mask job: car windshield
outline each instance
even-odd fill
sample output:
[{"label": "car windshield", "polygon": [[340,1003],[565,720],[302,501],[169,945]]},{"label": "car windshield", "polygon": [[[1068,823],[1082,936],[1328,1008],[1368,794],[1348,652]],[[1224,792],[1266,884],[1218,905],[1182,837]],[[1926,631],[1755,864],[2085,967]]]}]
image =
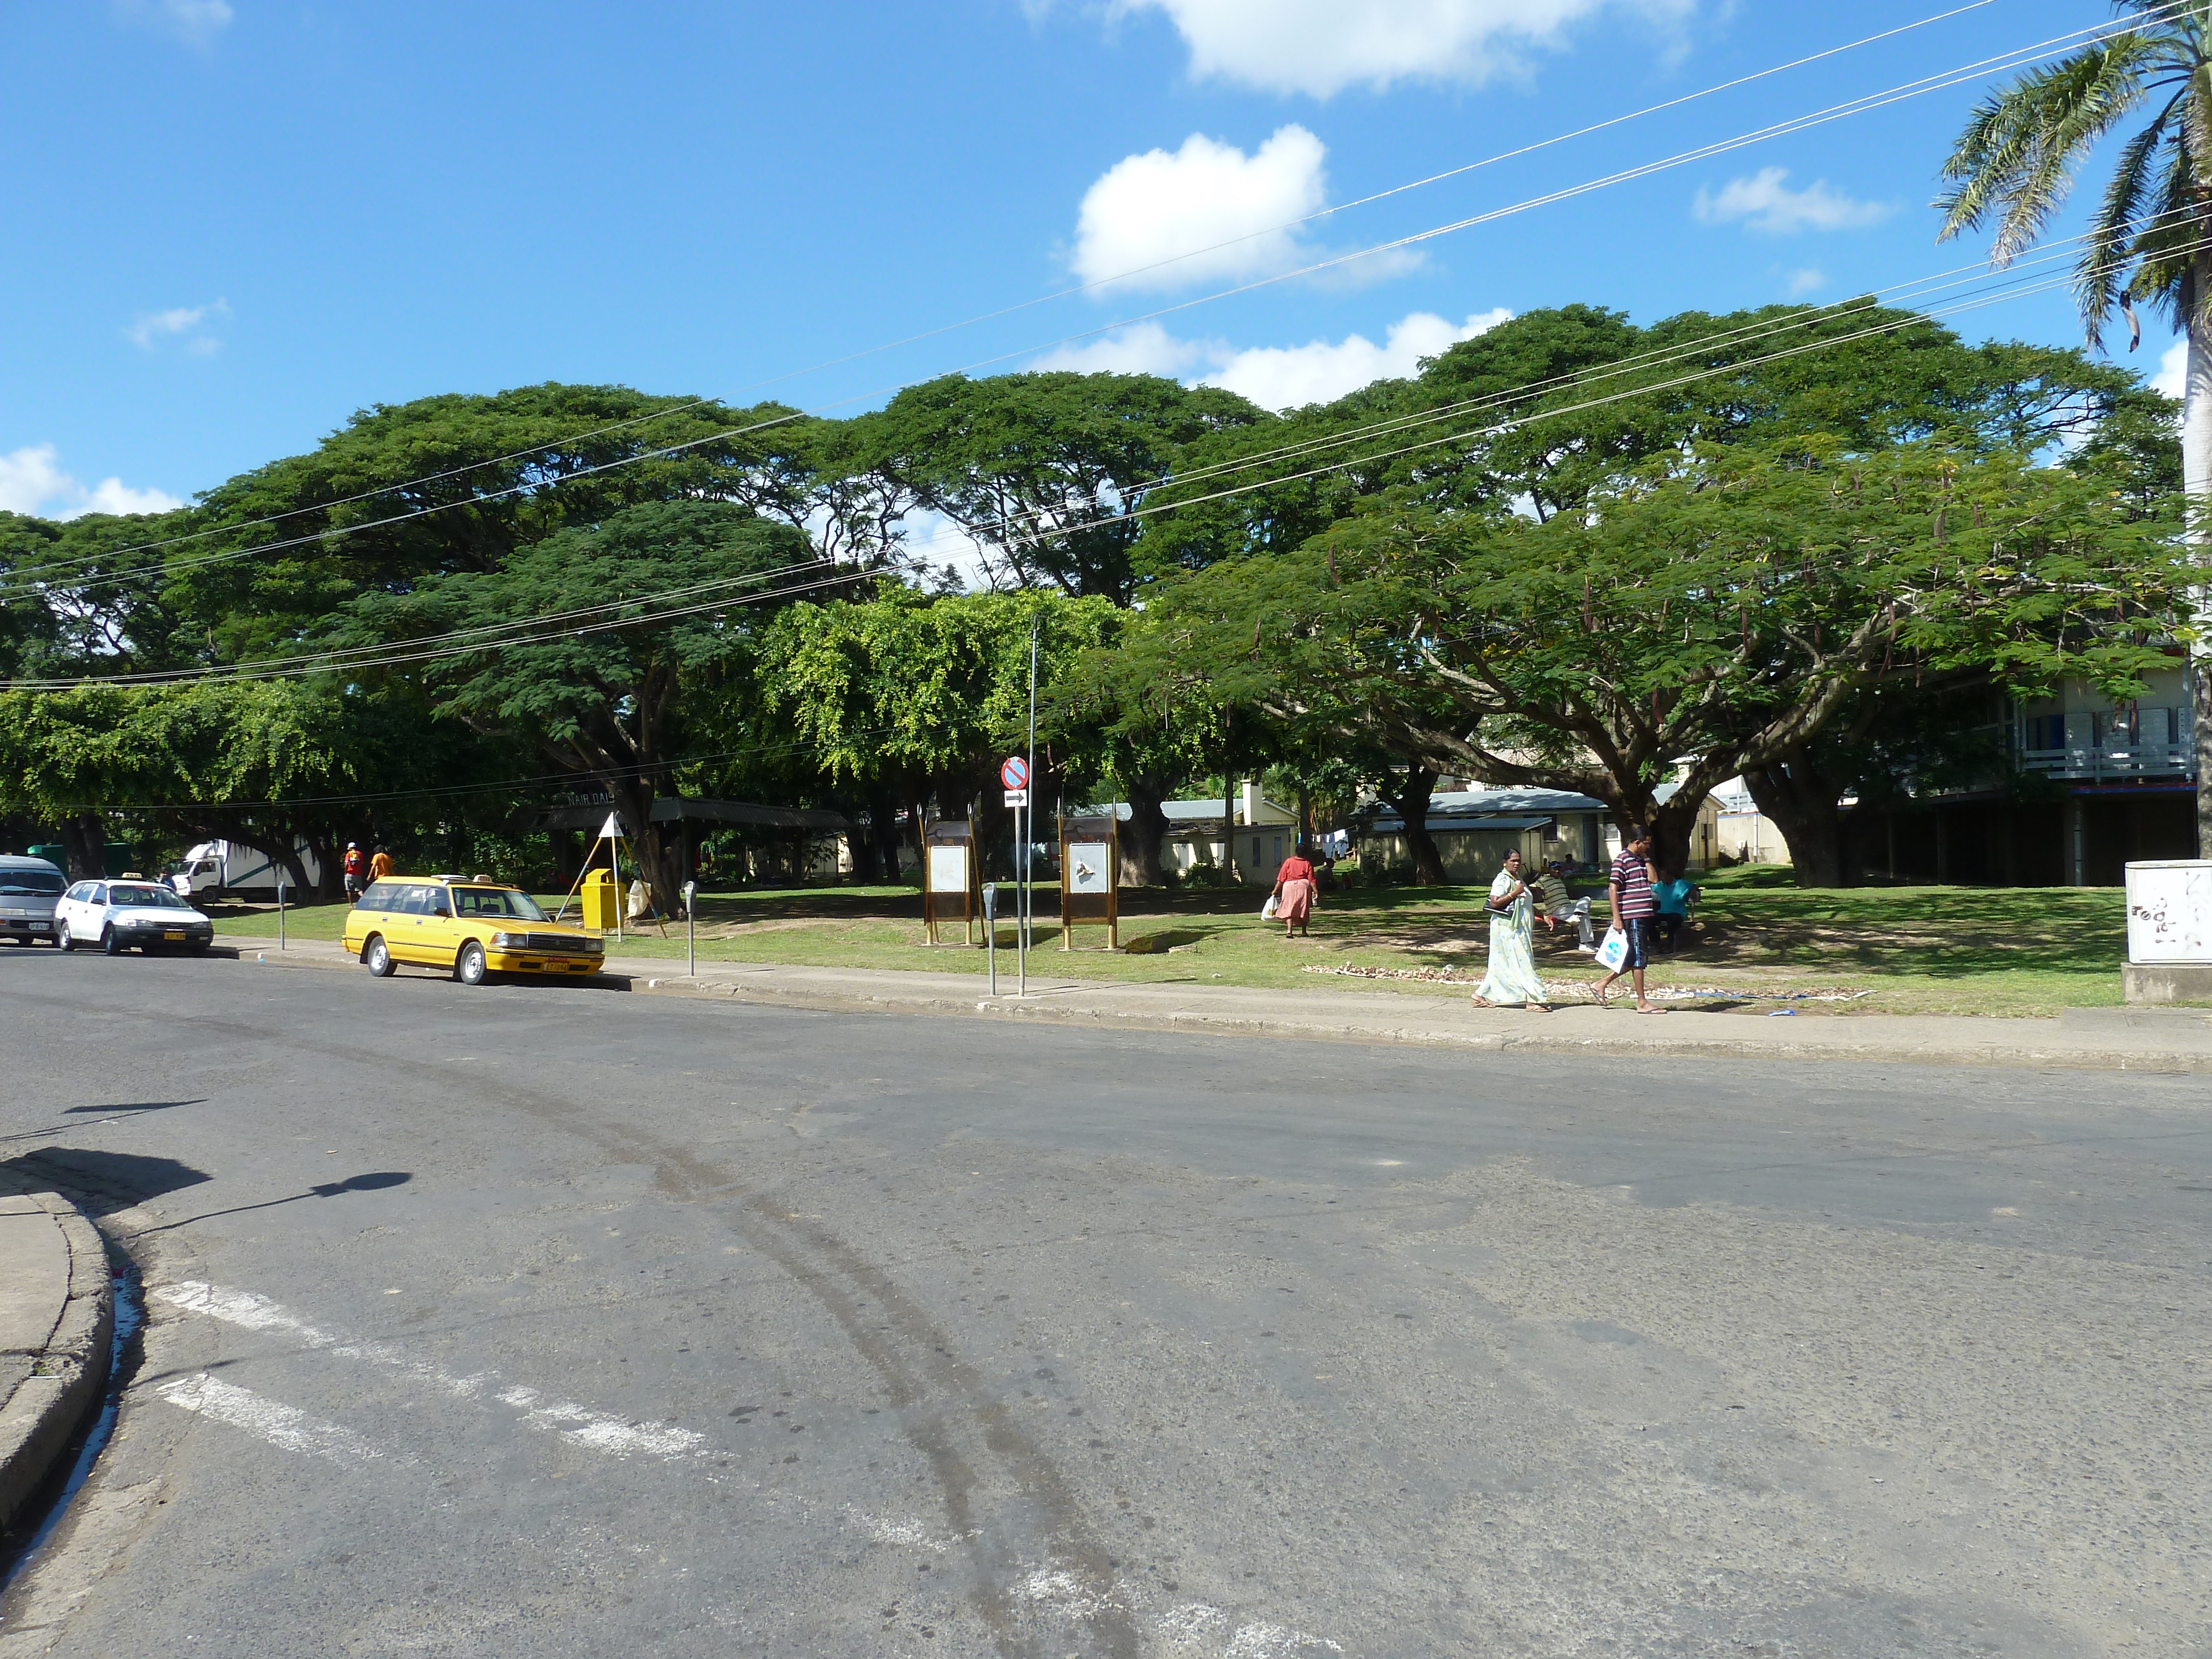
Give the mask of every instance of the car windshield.
[{"label": "car windshield", "polygon": [[173,890],[164,886],[116,884],[111,886],[109,903],[116,908],[131,907],[189,908]]},{"label": "car windshield", "polygon": [[538,922],[547,920],[544,913],[530,895],[515,890],[460,887],[451,889],[459,916],[513,917]]},{"label": "car windshield", "polygon": [[0,896],[58,896],[65,890],[65,879],[59,872],[17,868],[14,869],[0,869]]}]

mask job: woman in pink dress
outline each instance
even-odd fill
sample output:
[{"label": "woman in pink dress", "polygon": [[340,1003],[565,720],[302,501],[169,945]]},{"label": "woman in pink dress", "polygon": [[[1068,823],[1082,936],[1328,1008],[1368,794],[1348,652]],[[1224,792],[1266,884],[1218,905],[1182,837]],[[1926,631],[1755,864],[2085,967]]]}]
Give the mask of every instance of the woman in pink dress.
[{"label": "woman in pink dress", "polygon": [[1285,939],[1307,932],[1307,924],[1317,890],[1313,866],[1307,856],[1307,847],[1301,842],[1290,857],[1286,858],[1279,869],[1273,892],[1278,918],[1285,923]]}]

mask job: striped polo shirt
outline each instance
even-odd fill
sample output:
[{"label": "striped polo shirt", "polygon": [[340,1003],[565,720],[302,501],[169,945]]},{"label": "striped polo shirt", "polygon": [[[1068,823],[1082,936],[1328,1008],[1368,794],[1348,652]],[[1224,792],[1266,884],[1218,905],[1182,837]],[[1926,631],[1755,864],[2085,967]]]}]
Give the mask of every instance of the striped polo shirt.
[{"label": "striped polo shirt", "polygon": [[1650,917],[1657,914],[1657,905],[1652,890],[1646,863],[1643,857],[1624,850],[1614,860],[1611,868],[1611,881],[1620,890],[1615,920]]}]

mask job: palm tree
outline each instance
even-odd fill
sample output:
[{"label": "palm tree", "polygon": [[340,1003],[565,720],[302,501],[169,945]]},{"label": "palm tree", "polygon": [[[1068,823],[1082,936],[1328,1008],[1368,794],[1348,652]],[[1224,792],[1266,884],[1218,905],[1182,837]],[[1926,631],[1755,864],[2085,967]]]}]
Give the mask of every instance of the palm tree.
[{"label": "palm tree", "polygon": [[[2212,542],[2212,0],[2116,0],[2117,9],[2141,19],[2057,63],[2032,70],[1978,104],[1942,170],[1948,186],[1936,204],[1946,214],[1940,240],[1995,221],[1994,264],[2006,264],[2033,242],[2066,195],[2074,172],[2089,149],[2143,109],[2150,119],[2123,145],[2076,267],[2075,292],[2090,345],[2100,345],[2105,323],[2117,309],[2140,338],[2136,302],[2148,301],[2169,315],[2186,342],[2182,450],[2184,475],[2201,562]],[[2212,857],[2212,589],[2197,588],[2191,649],[2199,852]]]}]

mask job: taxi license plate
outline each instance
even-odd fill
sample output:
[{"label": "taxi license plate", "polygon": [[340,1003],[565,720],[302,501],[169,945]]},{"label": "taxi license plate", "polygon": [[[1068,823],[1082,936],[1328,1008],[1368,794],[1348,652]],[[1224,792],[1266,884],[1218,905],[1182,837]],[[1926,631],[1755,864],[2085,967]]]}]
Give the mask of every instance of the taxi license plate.
[{"label": "taxi license plate", "polygon": [[181,941],[186,937],[183,931],[166,931],[163,935],[165,941]]}]

